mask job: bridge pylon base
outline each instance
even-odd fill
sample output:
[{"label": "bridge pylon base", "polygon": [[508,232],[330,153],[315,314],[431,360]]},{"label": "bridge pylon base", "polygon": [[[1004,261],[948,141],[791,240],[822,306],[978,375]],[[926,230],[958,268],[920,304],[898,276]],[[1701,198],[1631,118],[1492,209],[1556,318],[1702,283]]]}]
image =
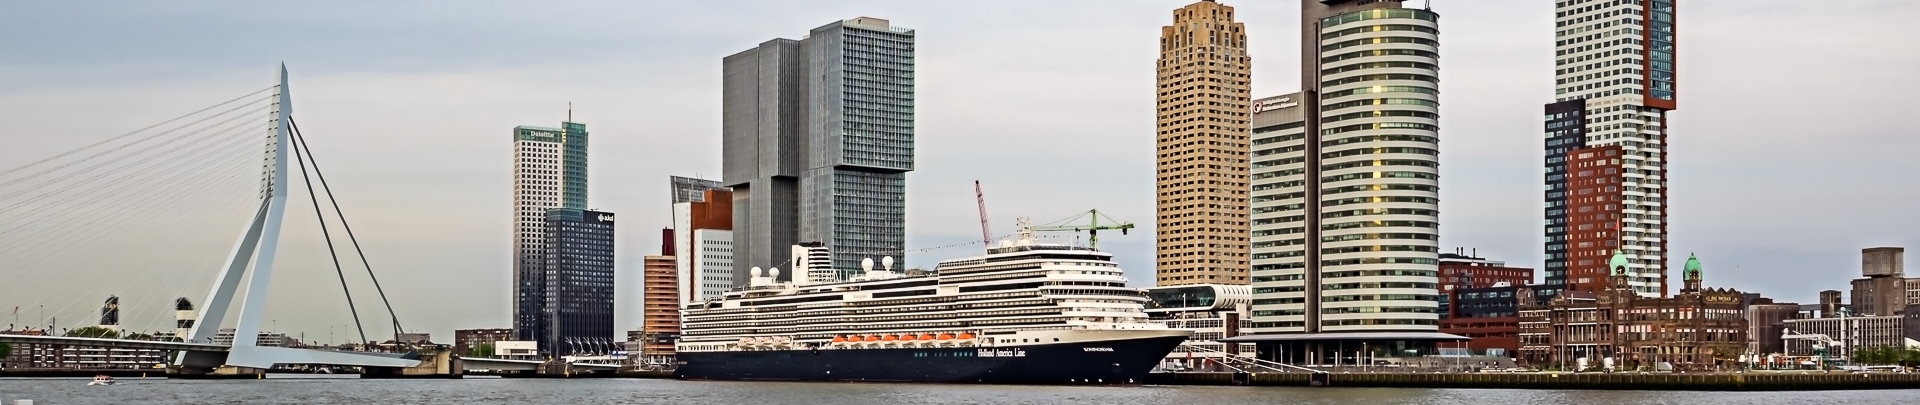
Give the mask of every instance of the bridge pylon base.
[{"label": "bridge pylon base", "polygon": [[263,379],[267,370],[258,368],[231,366],[222,366],[211,369],[192,367],[172,367],[167,369],[167,377],[171,379]]},{"label": "bridge pylon base", "polygon": [[417,350],[420,355],[419,365],[412,367],[362,367],[361,379],[458,379],[463,378],[464,370],[460,359],[449,349],[442,347],[435,348],[421,348]]}]

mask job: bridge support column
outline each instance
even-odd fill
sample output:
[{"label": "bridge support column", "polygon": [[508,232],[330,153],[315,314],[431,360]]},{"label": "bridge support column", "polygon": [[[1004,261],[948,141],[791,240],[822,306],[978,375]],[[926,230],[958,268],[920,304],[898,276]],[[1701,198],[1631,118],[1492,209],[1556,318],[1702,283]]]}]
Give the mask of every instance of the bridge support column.
[{"label": "bridge support column", "polygon": [[419,348],[420,359],[420,365],[412,367],[364,367],[360,378],[367,379],[456,379],[463,378],[464,370],[460,360],[449,348]]}]

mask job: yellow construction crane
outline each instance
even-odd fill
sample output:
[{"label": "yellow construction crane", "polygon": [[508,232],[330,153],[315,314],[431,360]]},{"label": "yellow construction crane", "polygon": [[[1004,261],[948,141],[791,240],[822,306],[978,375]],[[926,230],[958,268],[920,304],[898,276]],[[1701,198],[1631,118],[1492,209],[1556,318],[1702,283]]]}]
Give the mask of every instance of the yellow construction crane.
[{"label": "yellow construction crane", "polygon": [[[1087,232],[1089,236],[1088,241],[1089,247],[1097,250],[1098,239],[1097,234],[1099,230],[1120,230],[1124,236],[1128,231],[1136,226],[1129,222],[1118,221],[1100,214],[1096,208],[1073,217],[1047,224],[1030,226],[1031,230],[1037,232]],[[1108,221],[1107,225],[1100,224],[1103,217]],[[1075,224],[1085,219],[1084,224]]]}]

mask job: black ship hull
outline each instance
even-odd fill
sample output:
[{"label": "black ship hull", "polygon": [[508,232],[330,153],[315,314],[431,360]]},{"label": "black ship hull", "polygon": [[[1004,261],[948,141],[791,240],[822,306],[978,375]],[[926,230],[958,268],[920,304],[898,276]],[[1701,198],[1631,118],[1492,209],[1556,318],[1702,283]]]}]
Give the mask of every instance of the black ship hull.
[{"label": "black ship hull", "polygon": [[996,348],[986,347],[792,350],[716,352],[687,352],[676,355],[682,364],[675,372],[676,377],[683,379],[734,380],[895,382],[1070,385],[1075,384],[1140,384],[1150,370],[1187,337],[1183,336],[1163,336],[1137,339]]}]

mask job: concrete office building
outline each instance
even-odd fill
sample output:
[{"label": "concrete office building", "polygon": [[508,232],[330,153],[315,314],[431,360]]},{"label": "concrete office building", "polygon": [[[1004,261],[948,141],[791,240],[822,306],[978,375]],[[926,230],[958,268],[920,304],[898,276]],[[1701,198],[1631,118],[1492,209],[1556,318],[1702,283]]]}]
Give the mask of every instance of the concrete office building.
[{"label": "concrete office building", "polygon": [[[1253,103],[1252,234],[1253,333],[1261,334],[1307,334],[1293,339],[1306,339],[1338,332],[1389,333],[1341,335],[1353,339],[1381,338],[1401,342],[1461,339],[1437,333],[1440,293],[1437,289],[1438,243],[1438,15],[1428,10],[1403,8],[1400,1],[1303,1],[1303,92],[1257,100]],[[1324,352],[1344,342],[1325,342]]]},{"label": "concrete office building", "polygon": [[[1830,348],[1828,355],[1850,359],[1856,350],[1867,348],[1896,347],[1920,348],[1920,335],[1911,334],[1912,330],[1906,324],[1907,316],[1845,316],[1841,317],[1810,319],[1791,319],[1783,321],[1783,327],[1795,335],[1821,335],[1842,343]],[[1811,356],[1816,354],[1816,339],[1786,339],[1784,343],[1785,353],[1790,356]]]},{"label": "concrete office building", "polygon": [[717,182],[703,183],[695,193],[680,186],[697,179],[674,177],[675,202],[672,206],[674,231],[672,252],[666,256],[674,256],[677,294],[681,305],[717,297],[731,286],[733,257],[732,236],[734,205],[733,191],[717,186]]},{"label": "concrete office building", "polygon": [[615,218],[613,213],[576,209],[557,209],[548,211],[545,222],[545,273],[542,335],[537,340],[541,354],[559,356],[585,354],[604,354],[618,349],[614,346],[615,255],[614,246]]},{"label": "concrete office building", "polygon": [[1748,303],[1746,313],[1748,324],[1748,337],[1749,341],[1747,354],[1763,355],[1784,353],[1785,349],[1782,337],[1786,320],[1799,319],[1800,304],[1788,302],[1777,302],[1768,298],[1759,298]]},{"label": "concrete office building", "polygon": [[1248,180],[1250,76],[1251,59],[1247,51],[1247,34],[1243,24],[1235,21],[1234,8],[1206,0],[1173,11],[1173,24],[1162,27],[1157,68],[1156,286],[1199,284],[1248,284]]},{"label": "concrete office building", "polygon": [[1624,251],[1629,261],[1630,288],[1645,296],[1658,297],[1667,294],[1667,135],[1667,117],[1676,107],[1675,0],[1616,1],[1612,0],[1560,0],[1556,3],[1556,102],[1545,105],[1545,164],[1546,168],[1545,215],[1546,291],[1607,289],[1612,275],[1607,265],[1615,250]]},{"label": "concrete office building", "polygon": [[1818,293],[1818,308],[1817,317],[1822,318],[1833,317],[1837,316],[1841,310],[1846,308],[1846,304],[1843,301],[1843,293],[1837,290],[1825,290]]},{"label": "concrete office building", "polygon": [[[802,40],[775,39],[723,59],[723,184],[734,189],[735,279],[745,280],[749,269],[783,267],[791,247],[802,241],[822,241],[833,249],[833,266],[840,272],[858,272],[860,258],[889,256],[904,260],[905,174],[914,169],[914,31],[872,17],[860,17],[816,27]],[[790,280],[792,272],[782,272],[781,280]]]},{"label": "concrete office building", "polygon": [[545,227],[549,211],[557,209],[584,209],[586,197],[587,132],[583,124],[563,121],[560,128],[521,126],[513,128],[514,206],[513,325],[518,340],[534,340],[547,335],[545,314],[546,307],[547,235]]},{"label": "concrete office building", "polygon": [[694,267],[687,274],[694,278],[683,283],[691,293],[691,302],[696,302],[719,298],[727,291],[737,286],[733,277],[734,250],[732,246],[734,239],[733,234],[730,230],[700,229],[694,231],[693,239]]},{"label": "concrete office building", "polygon": [[694,225],[694,203],[709,203],[707,190],[726,190],[719,181],[677,176],[670,176],[671,207],[673,236],[668,244],[670,248],[662,251],[662,255],[675,257],[675,267],[679,288],[677,294],[683,303],[697,299],[695,268],[698,254],[694,254],[694,238],[697,229],[731,229],[731,194],[725,195],[724,212],[717,213],[703,208],[701,228]]},{"label": "concrete office building", "polygon": [[1920,303],[1915,301],[1913,297],[1920,292],[1920,278],[1907,278],[1904,272],[1904,248],[1896,247],[1863,248],[1862,255],[1862,278],[1851,280],[1850,307],[1856,315],[1883,316],[1902,315],[1907,305]]}]

